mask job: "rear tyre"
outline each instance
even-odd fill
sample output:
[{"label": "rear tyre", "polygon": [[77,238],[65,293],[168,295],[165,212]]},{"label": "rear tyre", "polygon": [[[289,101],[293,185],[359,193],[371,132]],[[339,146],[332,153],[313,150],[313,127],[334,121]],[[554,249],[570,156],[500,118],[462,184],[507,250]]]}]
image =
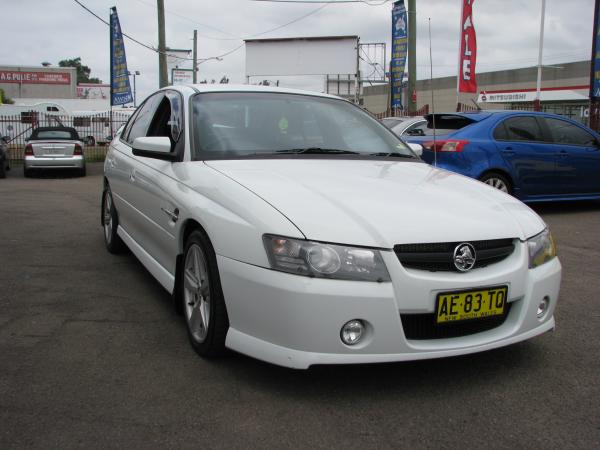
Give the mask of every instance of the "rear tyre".
[{"label": "rear tyre", "polygon": [[480,177],[480,181],[508,194],[512,195],[512,186],[510,182],[507,177],[499,173],[495,172],[489,172]]},{"label": "rear tyre", "polygon": [[0,161],[0,179],[6,178],[6,162],[4,161]]},{"label": "rear tyre", "polygon": [[203,232],[196,230],[191,233],[186,243],[182,266],[179,274],[181,286],[181,298],[186,325],[191,345],[200,356],[209,358],[221,355],[225,352],[225,339],[229,326],[229,322],[219,276],[215,253],[209,240]]},{"label": "rear tyre", "polygon": [[27,169],[25,166],[23,169],[23,174],[25,178],[30,178],[32,176],[32,172],[31,169]]},{"label": "rear tyre", "polygon": [[117,233],[118,225],[118,216],[114,205],[110,188],[107,187],[103,192],[102,201],[102,206],[101,210],[105,244],[108,251],[113,254],[117,254],[122,253],[125,249],[125,245]]},{"label": "rear tyre", "polygon": [[80,169],[79,170],[79,176],[84,177],[86,176],[86,167],[84,164],[84,167]]}]

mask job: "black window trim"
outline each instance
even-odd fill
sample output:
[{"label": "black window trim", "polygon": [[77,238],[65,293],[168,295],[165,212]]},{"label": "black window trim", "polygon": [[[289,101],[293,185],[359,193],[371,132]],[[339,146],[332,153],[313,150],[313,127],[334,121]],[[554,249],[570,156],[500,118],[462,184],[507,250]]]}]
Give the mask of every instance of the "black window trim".
[{"label": "black window trim", "polygon": [[[181,103],[181,127],[183,131],[179,134],[179,138],[175,143],[172,153],[174,154],[174,158],[171,162],[179,162],[183,161],[185,150],[185,144],[186,140],[185,135],[185,112],[184,97],[182,93],[174,89],[164,89],[155,92],[147,97],[137,108],[135,112],[130,117],[126,123],[123,132],[127,131],[129,135],[128,125],[133,122],[143,106],[148,101],[156,95],[160,94],[168,99],[167,92],[172,92],[179,96]],[[126,141],[122,133],[119,138],[120,142],[126,145],[133,150],[132,144]]]}]

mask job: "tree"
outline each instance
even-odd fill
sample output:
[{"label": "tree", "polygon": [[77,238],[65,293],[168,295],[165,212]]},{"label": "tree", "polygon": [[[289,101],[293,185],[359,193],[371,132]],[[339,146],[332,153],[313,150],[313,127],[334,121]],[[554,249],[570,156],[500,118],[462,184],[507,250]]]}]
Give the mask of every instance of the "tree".
[{"label": "tree", "polygon": [[95,78],[90,78],[91,70],[88,66],[82,65],[80,56],[76,58],[62,60],[57,64],[61,67],[72,67],[76,68],[77,74],[77,83],[102,83],[102,80]]},{"label": "tree", "polygon": [[14,101],[11,99],[5,96],[4,90],[2,89],[0,89],[0,104],[14,104]]}]

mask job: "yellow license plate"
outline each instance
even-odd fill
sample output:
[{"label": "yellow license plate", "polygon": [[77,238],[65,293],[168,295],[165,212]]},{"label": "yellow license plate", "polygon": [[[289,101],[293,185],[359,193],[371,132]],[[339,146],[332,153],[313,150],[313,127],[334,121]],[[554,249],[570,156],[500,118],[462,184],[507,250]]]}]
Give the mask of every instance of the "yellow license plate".
[{"label": "yellow license plate", "polygon": [[482,318],[503,315],[505,312],[505,308],[507,300],[507,286],[498,286],[482,289],[438,293],[436,307],[436,323],[441,324]]}]

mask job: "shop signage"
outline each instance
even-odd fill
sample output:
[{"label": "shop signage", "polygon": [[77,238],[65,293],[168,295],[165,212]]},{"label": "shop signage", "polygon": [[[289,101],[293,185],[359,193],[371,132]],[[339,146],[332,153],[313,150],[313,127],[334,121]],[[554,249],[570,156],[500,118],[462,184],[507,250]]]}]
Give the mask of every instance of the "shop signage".
[{"label": "shop signage", "polygon": [[4,70],[0,70],[0,83],[10,83],[33,84],[71,84],[71,74],[67,72],[46,72],[26,71]]}]

